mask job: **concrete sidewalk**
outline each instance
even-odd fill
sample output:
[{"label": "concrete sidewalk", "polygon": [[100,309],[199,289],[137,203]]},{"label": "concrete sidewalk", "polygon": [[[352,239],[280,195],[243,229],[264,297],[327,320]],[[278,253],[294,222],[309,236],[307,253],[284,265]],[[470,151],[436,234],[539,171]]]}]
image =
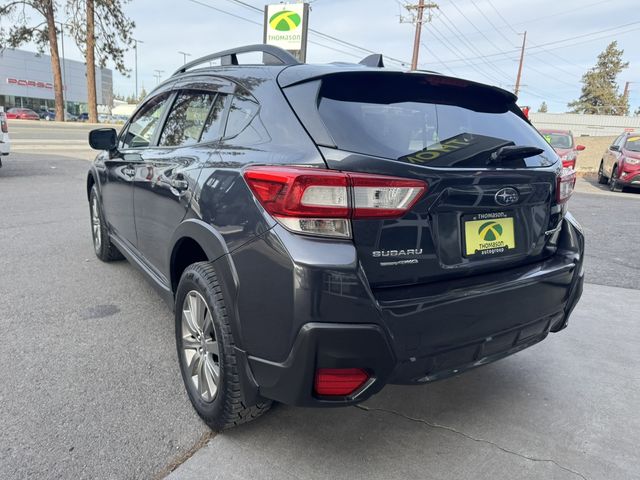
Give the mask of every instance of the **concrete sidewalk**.
[{"label": "concrete sidewalk", "polygon": [[627,480],[640,477],[638,446],[640,442],[640,374],[640,325],[636,319],[640,307],[640,291],[588,284],[568,329],[515,356],[451,379],[420,387],[390,386],[360,408],[324,410],[294,408],[278,405],[266,416],[253,423],[217,436],[169,476],[169,480],[206,479],[391,479],[422,478],[450,480],[577,479]]}]

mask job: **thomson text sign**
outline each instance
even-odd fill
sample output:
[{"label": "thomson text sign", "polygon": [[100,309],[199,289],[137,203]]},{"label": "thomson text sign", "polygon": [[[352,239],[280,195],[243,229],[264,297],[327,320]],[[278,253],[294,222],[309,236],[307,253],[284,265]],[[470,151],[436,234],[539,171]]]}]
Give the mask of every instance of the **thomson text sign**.
[{"label": "thomson text sign", "polygon": [[[306,52],[306,30],[308,10],[307,5],[300,3],[295,4],[283,4],[267,5],[265,11],[265,28],[264,43],[271,45],[293,52]],[[304,53],[298,56],[304,61]]]}]

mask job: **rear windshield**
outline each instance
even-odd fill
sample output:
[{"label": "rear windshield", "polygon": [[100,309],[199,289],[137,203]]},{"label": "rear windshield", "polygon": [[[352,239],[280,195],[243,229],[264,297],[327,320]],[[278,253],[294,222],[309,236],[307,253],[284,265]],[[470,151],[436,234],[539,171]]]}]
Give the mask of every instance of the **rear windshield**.
[{"label": "rear windshield", "polygon": [[518,166],[547,166],[557,161],[555,153],[535,129],[515,113],[516,107],[508,96],[496,90],[452,79],[410,74],[353,75],[333,75],[324,79],[320,91],[318,108],[320,116],[339,149],[436,167],[474,167],[486,165],[492,153],[503,146],[531,146],[541,148],[544,152],[536,157],[517,160]]},{"label": "rear windshield", "polygon": [[573,148],[573,140],[570,135],[561,133],[557,133],[543,132],[543,136],[547,141],[553,148],[568,149]]}]

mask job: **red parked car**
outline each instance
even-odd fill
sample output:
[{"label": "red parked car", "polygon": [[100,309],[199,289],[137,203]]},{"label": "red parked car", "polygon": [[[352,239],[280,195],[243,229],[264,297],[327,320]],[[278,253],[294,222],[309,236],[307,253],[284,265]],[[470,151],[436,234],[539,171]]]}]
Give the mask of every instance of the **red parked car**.
[{"label": "red parked car", "polygon": [[640,133],[626,132],[619,136],[607,150],[604,154],[600,164],[598,175],[598,180],[600,184],[608,184],[612,191],[622,191],[624,187],[633,187],[640,188]]},{"label": "red parked car", "polygon": [[560,157],[565,168],[575,169],[578,152],[586,149],[583,145],[576,145],[571,131],[567,130],[547,129],[541,129],[539,131]]},{"label": "red parked car", "polygon": [[13,119],[36,120],[40,120],[39,115],[34,111],[30,109],[26,108],[10,108],[6,113],[7,119]]}]

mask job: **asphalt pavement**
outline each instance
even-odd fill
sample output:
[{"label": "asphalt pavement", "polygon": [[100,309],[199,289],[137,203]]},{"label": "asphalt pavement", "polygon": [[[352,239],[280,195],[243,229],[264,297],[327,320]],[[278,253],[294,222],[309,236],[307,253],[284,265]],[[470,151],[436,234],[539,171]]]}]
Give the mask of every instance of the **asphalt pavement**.
[{"label": "asphalt pavement", "polygon": [[105,264],[96,259],[91,244],[85,187],[86,161],[72,159],[77,153],[61,151],[66,157],[39,154],[40,149],[21,148],[19,134],[11,135],[18,150],[4,159],[0,174],[0,333],[3,340],[0,359],[0,479],[47,478],[161,478],[179,465],[169,478],[268,478],[601,479],[639,479],[640,407],[640,326],[636,320],[640,305],[640,260],[636,250],[640,242],[640,194],[612,194],[586,181],[571,200],[571,209],[587,233],[587,287],[568,329],[508,359],[447,380],[420,387],[390,386],[360,408],[321,410],[277,406],[261,419],[236,430],[212,437],[193,411],[184,392],[175,352],[172,314],[139,272],[126,262]]}]

